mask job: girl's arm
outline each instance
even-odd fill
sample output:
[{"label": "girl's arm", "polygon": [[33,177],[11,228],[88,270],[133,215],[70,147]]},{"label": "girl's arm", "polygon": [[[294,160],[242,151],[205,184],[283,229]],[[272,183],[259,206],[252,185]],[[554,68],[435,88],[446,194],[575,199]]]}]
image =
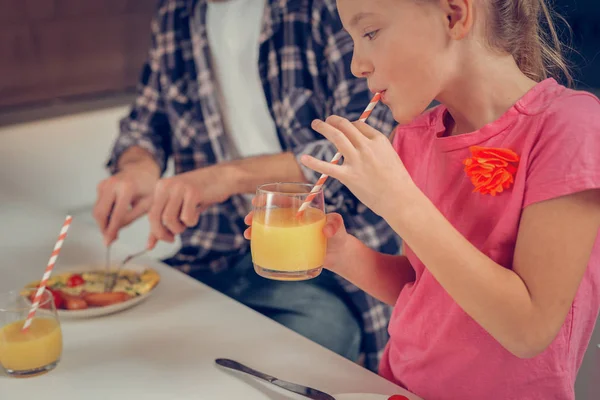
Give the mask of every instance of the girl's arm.
[{"label": "girl's arm", "polygon": [[[367,247],[360,240],[346,233],[344,244],[335,255],[328,254],[325,263],[326,267],[362,289],[372,296],[389,305],[394,305],[402,289],[407,283],[414,282],[415,272],[406,256],[382,254]],[[332,238],[328,247],[332,248]]]},{"label": "girl's arm", "polygon": [[407,243],[441,285],[464,311],[514,355],[524,358],[533,357],[548,347],[559,331],[571,306],[581,280],[585,272],[600,225],[600,190],[585,191],[533,204],[525,208],[522,215],[514,257],[513,271],[496,263],[476,248],[457,231],[422,193],[415,188],[410,207],[399,208],[392,205],[384,217]]}]

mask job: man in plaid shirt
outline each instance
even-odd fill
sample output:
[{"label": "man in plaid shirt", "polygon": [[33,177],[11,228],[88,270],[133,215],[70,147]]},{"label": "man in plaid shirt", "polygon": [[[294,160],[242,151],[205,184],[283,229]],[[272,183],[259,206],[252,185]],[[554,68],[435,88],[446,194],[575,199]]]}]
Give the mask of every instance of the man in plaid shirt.
[{"label": "man in plaid shirt", "polygon": [[[173,241],[176,234],[181,236],[182,248],[165,262],[313,340],[353,360],[364,354],[366,366],[374,371],[388,338],[387,331],[390,308],[328,271],[309,282],[281,282],[260,278],[253,271],[248,242],[243,238],[244,218],[249,209],[248,195],[254,193],[258,185],[270,182],[316,182],[319,176],[296,161],[304,153],[329,161],[337,150],[310,128],[311,122],[336,113],[355,121],[371,98],[365,80],[352,77],[350,70],[353,46],[338,17],[334,0],[224,0],[161,0],[152,23],[151,45],[148,60],[143,69],[138,96],[129,115],[121,121],[121,129],[108,164],[112,176],[99,184],[94,214],[108,245],[116,239],[119,229],[147,213],[151,224],[151,241],[160,240]],[[400,240],[383,220],[369,210],[337,181],[330,178],[324,188],[328,210],[341,213],[350,232],[372,248],[387,253],[398,253]],[[393,117],[387,108],[379,104],[370,116],[369,123],[380,131],[392,132]],[[160,179],[170,157],[175,162],[175,176]]]}]

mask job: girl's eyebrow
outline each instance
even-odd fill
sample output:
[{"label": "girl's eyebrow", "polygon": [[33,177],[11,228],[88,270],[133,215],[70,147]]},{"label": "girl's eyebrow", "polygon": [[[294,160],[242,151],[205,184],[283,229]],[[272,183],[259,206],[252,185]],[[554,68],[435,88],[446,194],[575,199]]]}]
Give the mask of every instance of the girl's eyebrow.
[{"label": "girl's eyebrow", "polygon": [[349,24],[350,27],[353,27],[357,25],[362,19],[375,15],[373,12],[359,12],[359,13],[353,16]]}]

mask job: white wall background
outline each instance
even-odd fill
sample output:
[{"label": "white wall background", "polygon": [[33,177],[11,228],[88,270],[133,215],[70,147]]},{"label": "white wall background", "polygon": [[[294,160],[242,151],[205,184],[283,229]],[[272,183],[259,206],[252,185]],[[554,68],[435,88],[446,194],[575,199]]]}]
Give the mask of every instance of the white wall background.
[{"label": "white wall background", "polygon": [[[128,107],[120,106],[36,121],[5,126],[0,127],[0,191],[8,190],[19,196],[35,200],[47,207],[71,214],[76,218],[94,223],[91,213],[95,200],[97,183],[108,175],[104,166],[113,141],[118,131],[118,120],[126,114]],[[149,226],[146,218],[142,218],[122,231],[119,239],[130,247],[143,249],[146,242]],[[151,254],[161,259],[177,250],[179,243],[171,244],[161,243]]]}]

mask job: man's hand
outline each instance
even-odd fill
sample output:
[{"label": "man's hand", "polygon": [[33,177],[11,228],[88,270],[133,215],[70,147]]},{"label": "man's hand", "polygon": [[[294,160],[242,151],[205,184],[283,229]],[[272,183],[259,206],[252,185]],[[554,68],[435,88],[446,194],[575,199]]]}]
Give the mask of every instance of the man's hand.
[{"label": "man's hand", "polygon": [[118,173],[111,177],[100,182],[97,188],[97,198],[93,213],[95,219],[104,237],[105,245],[109,245],[117,238],[119,230],[145,214],[150,208],[155,185],[160,177],[160,168],[150,153],[140,147],[134,146],[123,153],[118,160]]},{"label": "man's hand", "polygon": [[235,193],[233,186],[230,182],[230,174],[225,170],[226,166],[216,165],[196,170],[160,180],[156,185],[152,206],[148,214],[151,227],[150,240],[154,239],[173,242],[176,235],[180,234],[187,228],[196,226],[202,212],[212,205],[226,200]]},{"label": "man's hand", "polygon": [[152,197],[158,177],[140,168],[131,168],[118,173],[111,177],[100,182],[97,188],[97,200],[93,212],[94,217],[104,237],[104,241],[107,246],[117,239],[119,230],[128,225],[149,211],[152,201]]}]

